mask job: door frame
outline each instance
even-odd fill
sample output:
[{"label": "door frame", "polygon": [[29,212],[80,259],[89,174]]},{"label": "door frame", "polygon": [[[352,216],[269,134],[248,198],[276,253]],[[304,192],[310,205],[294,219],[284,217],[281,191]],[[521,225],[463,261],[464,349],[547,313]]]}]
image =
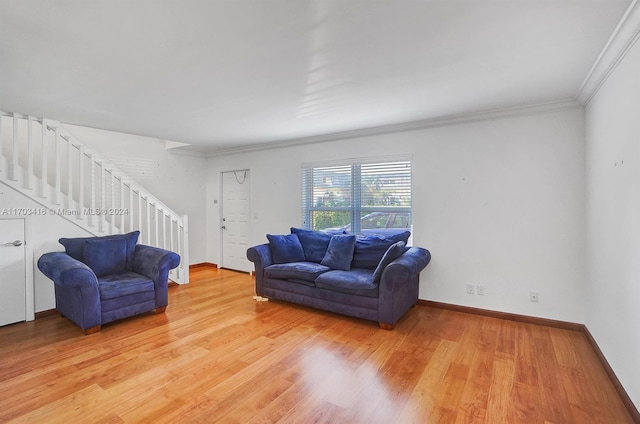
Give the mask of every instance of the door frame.
[{"label": "door frame", "polygon": [[33,321],[35,318],[35,296],[34,289],[35,285],[34,276],[34,270],[36,266],[33,257],[33,240],[32,236],[33,232],[33,216],[25,215],[13,215],[9,216],[0,216],[0,220],[5,220],[20,219],[24,221],[25,270],[25,321]]},{"label": "door frame", "polygon": [[[234,167],[224,168],[219,171],[219,194],[218,198],[220,199],[218,203],[218,223],[217,227],[219,243],[218,263],[219,267],[223,267],[223,255],[224,251],[223,242],[222,229],[223,221],[222,223],[224,205],[223,192],[224,183],[223,178],[223,174],[233,172],[248,171],[250,180],[249,183],[249,212],[248,233],[249,245],[253,245],[252,231],[253,209],[252,192],[253,194],[253,184],[252,171],[249,166],[236,166]],[[249,271],[250,276],[253,274],[253,270]]]}]

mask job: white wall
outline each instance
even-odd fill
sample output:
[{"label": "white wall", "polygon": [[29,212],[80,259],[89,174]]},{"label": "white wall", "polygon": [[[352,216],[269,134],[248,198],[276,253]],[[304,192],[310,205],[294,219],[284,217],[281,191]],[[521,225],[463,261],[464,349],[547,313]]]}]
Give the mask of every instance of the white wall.
[{"label": "white wall", "polygon": [[586,107],[587,255],[586,261],[588,282],[586,324],[610,364],[634,403],[640,406],[640,368],[637,361],[640,356],[640,121],[640,46],[636,44],[629,52]]},{"label": "white wall", "polygon": [[[414,245],[428,248],[433,256],[431,264],[421,275],[420,298],[567,321],[584,322],[584,200],[584,117],[581,108],[528,116],[512,117],[340,141],[227,155],[209,158],[207,182],[207,259],[219,264],[220,247],[219,212],[220,172],[247,168],[251,170],[252,212],[260,218],[252,220],[252,245],[266,242],[265,233],[287,233],[290,226],[301,226],[301,164],[305,162],[353,157],[407,154],[413,155],[414,203]],[[484,284],[486,296],[466,294],[466,283]],[[539,291],[540,303],[529,303],[529,290]]]},{"label": "white wall", "polygon": [[206,257],[206,241],[205,237],[206,217],[205,209],[206,161],[204,157],[187,156],[170,152],[166,149],[164,140],[84,127],[64,125],[73,135],[77,137],[91,149],[101,154],[113,162],[139,184],[180,215],[187,214],[189,219],[189,262],[192,264],[204,262]]}]

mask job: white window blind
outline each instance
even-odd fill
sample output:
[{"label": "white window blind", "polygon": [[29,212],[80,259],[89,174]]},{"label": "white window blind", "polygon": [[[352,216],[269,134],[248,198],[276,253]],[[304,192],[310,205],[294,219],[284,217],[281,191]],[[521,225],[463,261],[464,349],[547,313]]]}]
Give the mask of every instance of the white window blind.
[{"label": "white window blind", "polygon": [[394,161],[352,162],[347,164],[309,165],[303,166],[302,175],[302,226],[309,229],[370,235],[383,235],[404,231],[411,228],[411,160],[395,160]]}]

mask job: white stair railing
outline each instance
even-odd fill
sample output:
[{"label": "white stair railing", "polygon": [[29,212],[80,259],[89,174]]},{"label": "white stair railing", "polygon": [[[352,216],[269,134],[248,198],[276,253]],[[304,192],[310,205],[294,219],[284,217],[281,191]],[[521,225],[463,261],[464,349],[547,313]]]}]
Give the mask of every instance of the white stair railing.
[{"label": "white stair railing", "polygon": [[46,213],[59,215],[94,235],[106,235],[140,230],[141,234],[139,242],[173,251],[182,256],[179,267],[171,271],[170,278],[181,284],[189,282],[188,240],[188,217],[175,212],[129,177],[106,158],[91,150],[56,121],[0,111],[0,181],[29,197],[41,205]]}]

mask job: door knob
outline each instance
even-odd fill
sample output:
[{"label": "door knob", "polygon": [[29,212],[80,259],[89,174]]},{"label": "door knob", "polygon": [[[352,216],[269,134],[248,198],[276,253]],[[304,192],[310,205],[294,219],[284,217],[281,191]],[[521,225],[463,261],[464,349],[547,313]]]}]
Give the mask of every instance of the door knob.
[{"label": "door knob", "polygon": [[11,246],[18,247],[22,245],[23,244],[22,241],[18,240],[15,240],[15,241],[3,244],[5,245],[3,246]]}]

